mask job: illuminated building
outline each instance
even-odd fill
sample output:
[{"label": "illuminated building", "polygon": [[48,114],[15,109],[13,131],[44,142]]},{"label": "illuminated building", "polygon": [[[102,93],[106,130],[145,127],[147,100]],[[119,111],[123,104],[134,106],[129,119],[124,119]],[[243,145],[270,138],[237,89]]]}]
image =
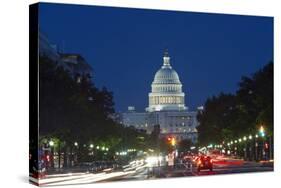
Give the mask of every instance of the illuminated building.
[{"label": "illuminated building", "polygon": [[145,110],[145,112],[136,112],[134,107],[129,107],[127,112],[122,114],[122,123],[126,126],[132,126],[138,129],[145,130],[149,134],[151,133],[155,125],[160,125],[160,136],[174,136],[177,140],[188,139],[195,143],[197,140],[197,130],[196,128],[198,124],[196,116],[197,116],[197,111],[188,111],[188,109],[185,105],[185,94],[182,90],[182,85],[180,81],[179,77],[177,73],[172,67],[170,63],[170,58],[167,51],[164,54],[162,67],[155,73],[154,79],[151,86],[152,90],[148,95],[149,101],[149,106]]}]

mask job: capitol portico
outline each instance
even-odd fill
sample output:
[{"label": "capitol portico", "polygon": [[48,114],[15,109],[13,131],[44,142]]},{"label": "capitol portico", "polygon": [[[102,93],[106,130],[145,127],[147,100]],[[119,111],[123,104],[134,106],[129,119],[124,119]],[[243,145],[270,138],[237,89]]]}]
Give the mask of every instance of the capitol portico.
[{"label": "capitol portico", "polygon": [[197,132],[196,128],[198,124],[196,116],[197,116],[197,111],[188,111],[188,109],[185,105],[185,94],[182,90],[183,86],[177,73],[172,67],[170,62],[170,58],[166,50],[163,57],[163,64],[160,69],[155,73],[154,79],[151,85],[151,91],[148,95],[148,99],[149,106],[145,110],[145,112],[137,112],[133,106],[129,107],[127,112],[122,113],[122,123],[126,126],[132,126],[138,129],[145,130],[148,134],[151,133],[155,125],[160,125],[160,136],[174,136],[177,140],[190,139],[193,143],[197,142]]}]

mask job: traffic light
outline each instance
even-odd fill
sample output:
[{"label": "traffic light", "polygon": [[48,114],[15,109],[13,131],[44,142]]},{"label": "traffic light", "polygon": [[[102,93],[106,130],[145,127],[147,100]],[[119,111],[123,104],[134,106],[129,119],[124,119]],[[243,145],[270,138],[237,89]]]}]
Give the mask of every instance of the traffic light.
[{"label": "traffic light", "polygon": [[173,146],[177,145],[176,144],[176,139],[173,137],[168,137],[167,139],[169,144]]},{"label": "traffic light", "polygon": [[176,141],[174,137],[171,139],[171,145],[174,146],[176,145]]}]

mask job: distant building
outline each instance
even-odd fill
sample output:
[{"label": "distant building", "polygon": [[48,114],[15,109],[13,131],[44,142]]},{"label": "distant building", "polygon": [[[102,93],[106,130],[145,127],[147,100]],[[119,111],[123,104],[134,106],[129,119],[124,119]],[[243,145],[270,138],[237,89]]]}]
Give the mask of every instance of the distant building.
[{"label": "distant building", "polygon": [[77,54],[73,54],[67,53],[69,54],[64,53],[60,53],[60,60],[70,68],[70,72],[77,80],[79,83],[82,76],[86,77],[90,79],[93,77],[93,70],[92,68],[81,55]]},{"label": "distant building", "polygon": [[122,113],[122,123],[127,126],[132,126],[136,128],[137,129],[141,130],[145,130],[147,132],[151,132],[153,127],[150,126],[148,127],[150,119],[148,118],[148,114],[145,112],[140,112],[132,111],[128,109],[128,111],[124,113]]},{"label": "distant building", "polygon": [[39,56],[43,56],[47,57],[52,60],[56,62],[58,62],[60,58],[60,56],[57,50],[57,46],[53,44],[52,45],[46,35],[44,35],[40,30],[39,35]]},{"label": "distant building", "polygon": [[160,137],[173,136],[178,140],[189,139],[196,144],[198,135],[196,127],[198,126],[197,115],[197,111],[188,111],[188,109],[185,105],[185,94],[182,90],[182,85],[180,81],[179,77],[177,73],[172,67],[170,63],[170,58],[167,51],[166,51],[163,58],[163,64],[161,68],[157,71],[154,77],[154,80],[151,85],[152,89],[148,95],[149,99],[149,106],[147,107],[145,112],[137,112],[133,106],[129,107],[127,112],[122,113],[122,123],[126,126],[132,126],[138,129],[145,130],[149,134],[151,133],[155,125],[160,125]]},{"label": "distant building", "polygon": [[80,54],[59,52],[57,48],[57,45],[51,43],[47,37],[46,35],[45,35],[41,32],[39,32],[39,56],[48,58],[55,62],[57,65],[62,67],[67,71],[68,71],[73,78],[78,82],[80,82],[82,77],[82,76],[86,77],[90,79],[93,77],[93,70],[92,68],[87,62]]}]

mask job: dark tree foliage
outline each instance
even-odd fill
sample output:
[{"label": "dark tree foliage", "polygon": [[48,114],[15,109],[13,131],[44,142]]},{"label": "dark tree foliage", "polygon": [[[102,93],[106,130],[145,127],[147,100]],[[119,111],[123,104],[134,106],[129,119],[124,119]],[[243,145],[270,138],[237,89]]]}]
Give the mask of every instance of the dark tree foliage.
[{"label": "dark tree foliage", "polygon": [[194,144],[192,142],[190,139],[183,139],[185,140],[181,140],[178,144],[178,148],[179,152],[185,152],[190,151],[190,147]]},{"label": "dark tree foliage", "polygon": [[225,94],[221,93],[218,97],[215,96],[207,100],[205,104],[205,108],[203,112],[197,116],[200,123],[198,127],[199,137],[200,144],[201,144],[205,145],[211,142],[217,142],[221,141],[224,137],[229,136],[230,127],[234,126],[232,125],[235,120],[234,112],[235,102],[235,98],[233,95],[229,94]]},{"label": "dark tree foliage", "polygon": [[212,143],[219,143],[225,140],[230,140],[244,134],[255,133],[262,124],[264,126],[268,135],[272,135],[273,131],[273,63],[271,62],[263,68],[255,73],[250,77],[242,77],[239,83],[239,87],[235,95],[222,93],[218,96],[214,96],[208,99],[205,104],[205,108],[203,112],[198,114],[198,120],[200,124],[198,127],[199,139],[200,144],[205,145]]},{"label": "dark tree foliage", "polygon": [[[64,150],[68,148],[72,149],[75,141],[82,145],[88,145],[91,143],[109,146],[112,150],[114,149],[140,147],[138,137],[142,134],[131,128],[126,128],[116,122],[111,118],[114,112],[113,92],[108,91],[105,87],[99,90],[86,76],[82,76],[80,83],[75,79],[65,70],[56,63],[45,57],[40,57],[39,84],[39,112],[40,116],[39,123],[40,137],[42,141],[46,138],[57,138],[60,146]],[[88,151],[88,147],[79,147],[81,155],[85,155]]]}]

